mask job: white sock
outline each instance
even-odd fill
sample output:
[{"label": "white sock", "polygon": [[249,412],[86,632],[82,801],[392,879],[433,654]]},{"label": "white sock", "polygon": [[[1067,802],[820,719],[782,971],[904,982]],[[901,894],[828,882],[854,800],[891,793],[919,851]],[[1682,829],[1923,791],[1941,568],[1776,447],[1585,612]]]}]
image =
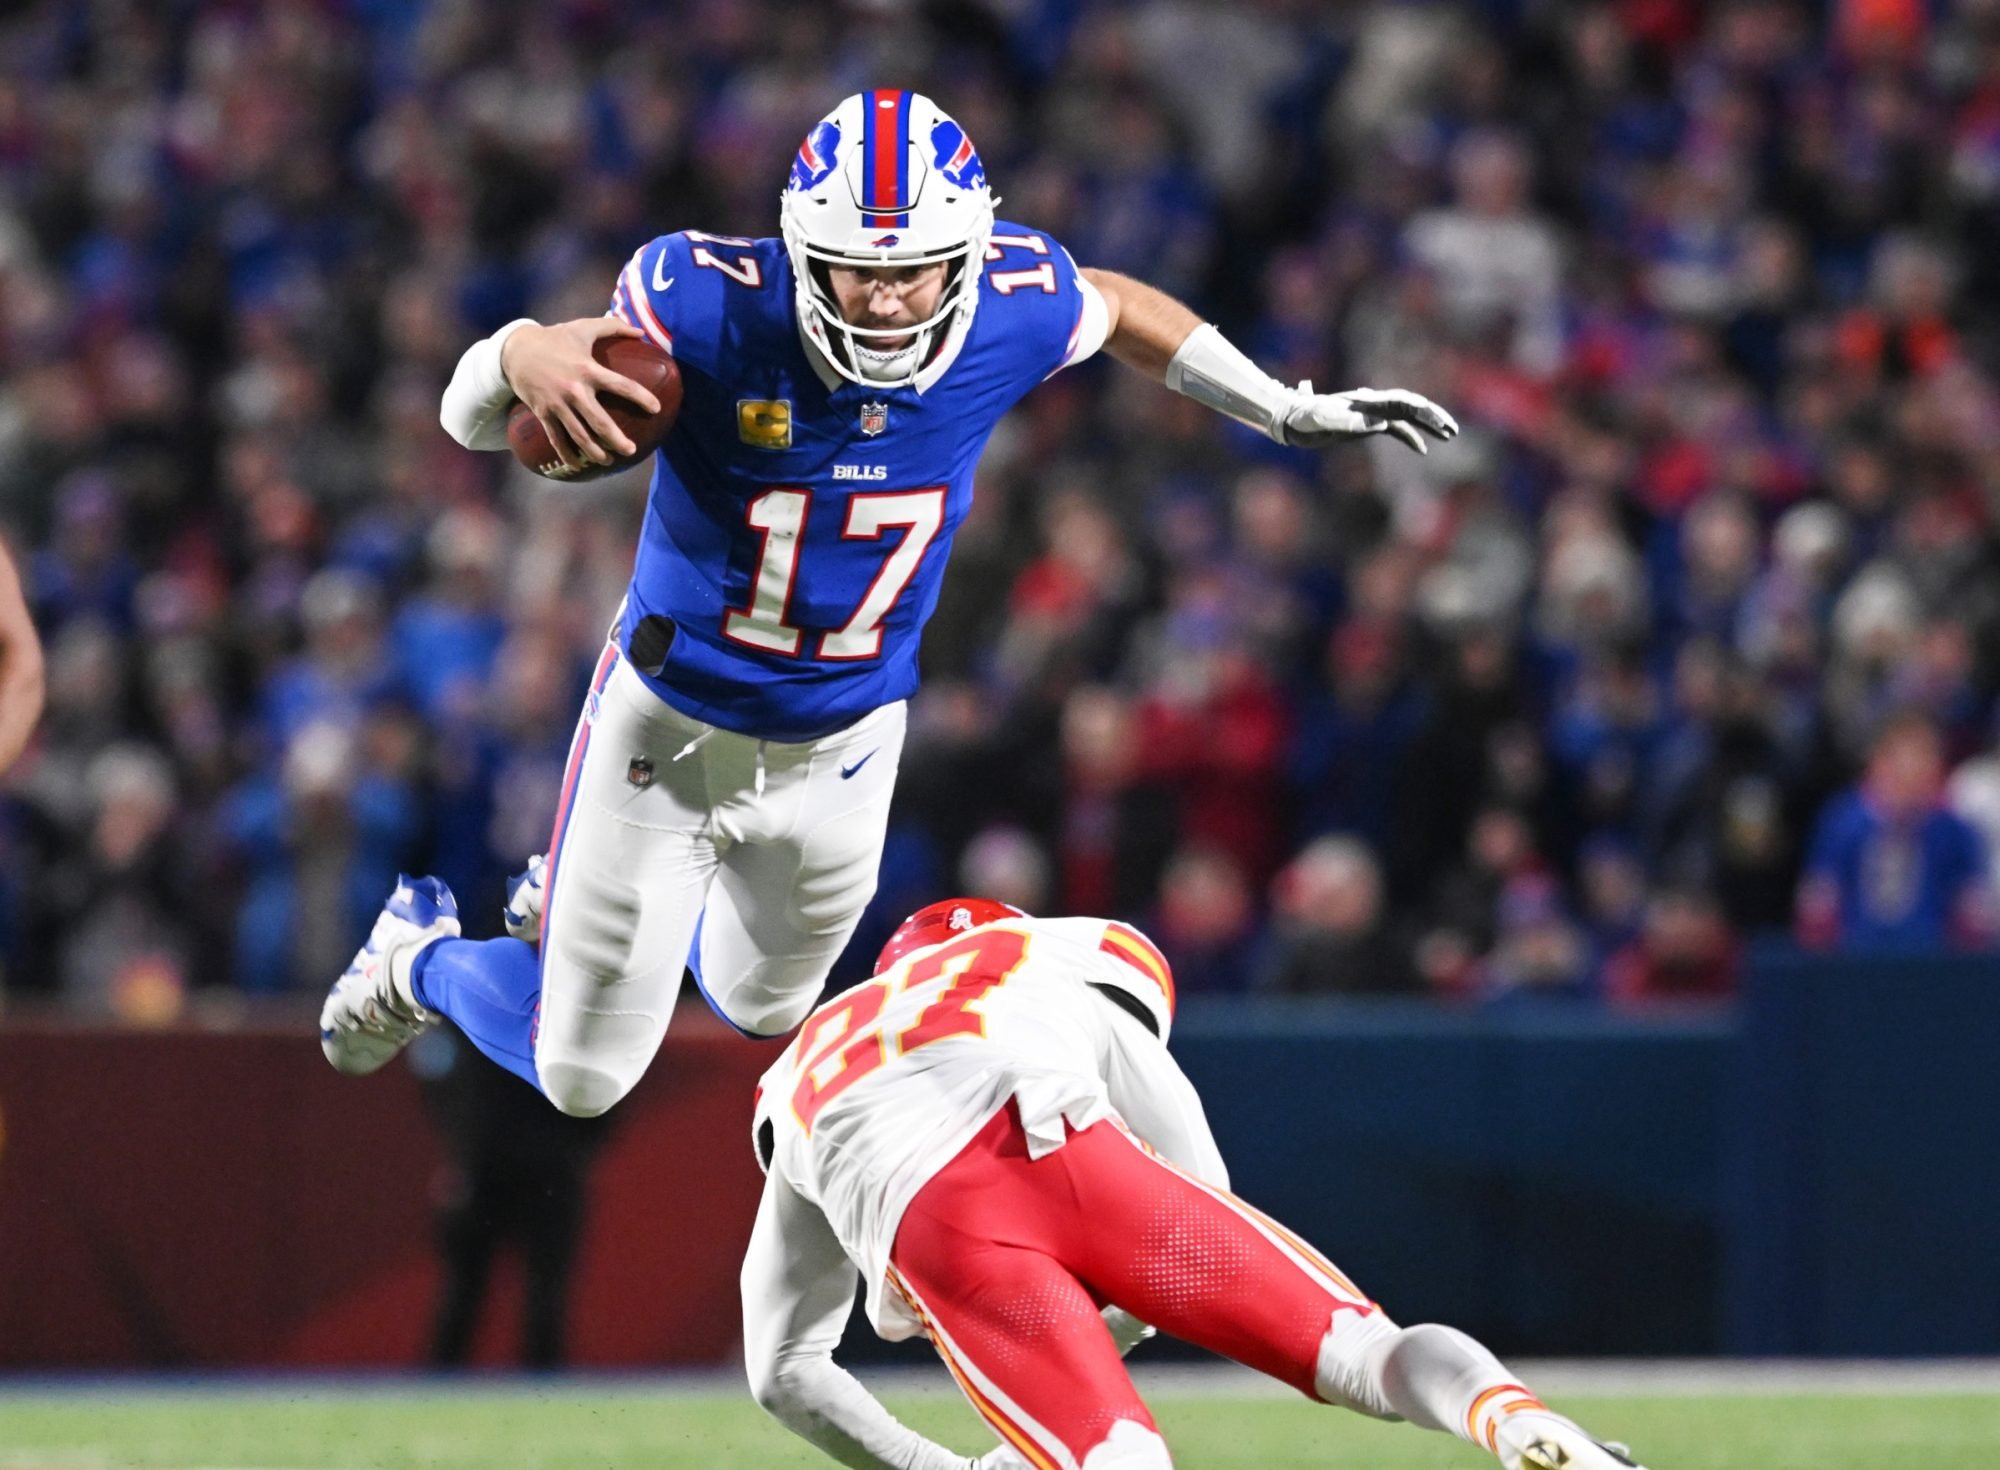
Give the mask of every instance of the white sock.
[{"label": "white sock", "polygon": [[1154,1432],[1134,1421],[1122,1419],[1114,1423],[1106,1438],[1091,1449],[1082,1462],[1081,1470],[1172,1470],[1172,1460],[1164,1441]]},{"label": "white sock", "polygon": [[1316,1386],[1324,1399],[1379,1417],[1403,1419],[1421,1427],[1447,1432],[1494,1451],[1499,1422],[1516,1413],[1549,1412],[1482,1344],[1456,1329],[1432,1323],[1399,1329],[1379,1311],[1362,1318],[1339,1312],[1321,1347]]}]

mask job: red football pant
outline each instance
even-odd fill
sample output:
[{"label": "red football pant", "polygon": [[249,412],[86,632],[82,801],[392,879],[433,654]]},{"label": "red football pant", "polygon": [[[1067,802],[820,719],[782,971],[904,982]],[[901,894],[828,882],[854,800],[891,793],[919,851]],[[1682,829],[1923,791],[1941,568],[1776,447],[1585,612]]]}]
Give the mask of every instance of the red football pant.
[{"label": "red football pant", "polygon": [[1039,1161],[1031,1160],[1018,1113],[1012,1103],[915,1195],[900,1224],[892,1252],[891,1283],[906,1296],[959,1385],[983,1417],[1036,1467],[1076,1465],[1123,1419],[1155,1428],[1098,1313],[1112,1303],[1160,1329],[1271,1375],[1314,1397],[1319,1349],[1339,1311],[1372,1314],[1374,1304],[1309,1245],[1225,1190],[1206,1185],[1157,1156],[1115,1123],[1100,1121]]}]

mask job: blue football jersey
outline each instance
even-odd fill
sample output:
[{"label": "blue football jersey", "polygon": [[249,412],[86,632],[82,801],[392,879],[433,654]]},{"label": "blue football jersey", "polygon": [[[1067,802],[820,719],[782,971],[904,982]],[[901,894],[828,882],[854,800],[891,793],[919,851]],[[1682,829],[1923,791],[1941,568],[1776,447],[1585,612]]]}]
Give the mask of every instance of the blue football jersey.
[{"label": "blue football jersey", "polygon": [[783,243],[684,232],[657,238],[638,251],[621,274],[610,309],[673,352],[681,372],[685,396],[677,423],[658,454],[620,637],[636,669],[663,700],[695,719],[760,738],[794,743],[828,733],[916,690],[919,637],[935,606],[954,533],[970,509],[976,461],[1001,416],[1035,385],[1068,363],[1079,346],[1084,300],[1072,258],[1045,233],[996,223],[977,306],[955,358],[925,389],[854,384],[815,363],[794,316],[794,277]]}]

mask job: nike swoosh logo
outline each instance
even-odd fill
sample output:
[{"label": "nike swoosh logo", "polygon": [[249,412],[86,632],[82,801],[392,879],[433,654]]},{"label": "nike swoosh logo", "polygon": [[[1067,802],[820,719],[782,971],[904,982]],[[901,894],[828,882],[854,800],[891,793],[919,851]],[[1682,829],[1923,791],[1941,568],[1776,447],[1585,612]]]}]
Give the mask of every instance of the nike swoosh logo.
[{"label": "nike swoosh logo", "polygon": [[840,773],[843,780],[850,779],[862,769],[877,751],[873,750],[850,766],[843,766]]},{"label": "nike swoosh logo", "polygon": [[667,252],[663,249],[660,255],[656,260],[652,278],[652,286],[655,291],[664,292],[670,288],[676,278],[664,276],[664,268]]}]

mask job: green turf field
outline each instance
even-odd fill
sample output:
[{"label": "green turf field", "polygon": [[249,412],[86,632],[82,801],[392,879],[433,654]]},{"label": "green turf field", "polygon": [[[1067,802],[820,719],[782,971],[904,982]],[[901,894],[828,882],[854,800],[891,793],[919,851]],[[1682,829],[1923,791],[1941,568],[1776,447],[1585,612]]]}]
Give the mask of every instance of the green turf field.
[{"label": "green turf field", "polygon": [[[252,1390],[0,1392],[0,1466],[8,1470],[71,1470],[75,1467],[240,1467],[267,1470],[319,1467],[436,1467],[447,1470],[774,1470],[831,1465],[785,1434],[736,1394],[555,1384],[503,1391],[345,1390],[317,1386]],[[1654,1470],[2000,1470],[2000,1395],[1827,1395],[1557,1399],[1599,1433],[1628,1439]],[[1468,1470],[1494,1462],[1461,1443],[1401,1426],[1375,1424],[1285,1398],[1156,1394],[1161,1424],[1184,1470],[1321,1470]],[[889,1395],[897,1412],[939,1439],[969,1451],[990,1445],[963,1405],[942,1393]]]}]

